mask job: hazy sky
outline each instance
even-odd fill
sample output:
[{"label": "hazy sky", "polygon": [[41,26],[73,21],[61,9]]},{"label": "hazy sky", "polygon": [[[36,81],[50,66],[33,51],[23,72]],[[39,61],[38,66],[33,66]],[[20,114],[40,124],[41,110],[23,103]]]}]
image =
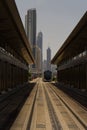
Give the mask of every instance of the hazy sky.
[{"label": "hazy sky", "polygon": [[42,31],[43,35],[43,44],[44,58],[46,58],[46,50],[48,47],[49,46],[51,48],[52,52],[52,58],[55,55],[58,50],[62,45],[71,32],[77,24],[86,11],[87,9],[87,0],[15,0],[20,14],[22,20],[24,25],[25,25],[25,14],[26,14],[28,9],[35,8],[36,8],[37,14],[37,34],[40,31]]}]

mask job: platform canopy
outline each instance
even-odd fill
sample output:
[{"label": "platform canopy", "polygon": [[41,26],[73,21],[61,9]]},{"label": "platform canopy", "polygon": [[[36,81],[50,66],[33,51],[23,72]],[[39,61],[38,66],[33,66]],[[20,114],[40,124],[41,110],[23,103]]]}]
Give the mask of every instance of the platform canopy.
[{"label": "platform canopy", "polygon": [[86,12],[79,22],[75,28],[71,33],[64,43],[58,51],[51,61],[52,64],[58,64],[56,65],[63,63],[63,62],[73,58],[74,57],[87,50],[87,12]]},{"label": "platform canopy", "polygon": [[22,23],[17,7],[14,0],[0,0],[0,44],[2,41],[2,43],[6,42],[9,47],[10,45],[10,49],[11,48],[25,60],[27,64],[29,64],[34,63],[34,59],[32,53],[30,45],[27,37]]}]

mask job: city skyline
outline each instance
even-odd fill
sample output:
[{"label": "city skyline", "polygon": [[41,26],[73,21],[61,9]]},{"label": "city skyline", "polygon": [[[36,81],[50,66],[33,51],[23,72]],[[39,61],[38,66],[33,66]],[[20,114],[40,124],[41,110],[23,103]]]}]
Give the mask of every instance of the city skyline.
[{"label": "city skyline", "polygon": [[[22,0],[22,2],[18,0],[15,0],[17,4],[18,9],[22,20],[24,25],[24,18],[27,10],[31,8],[36,8],[37,12],[37,33],[41,30],[43,33],[43,48],[44,52],[45,52],[49,45],[52,49],[52,57],[54,57],[54,56],[58,50],[62,45],[69,35],[73,29],[77,24],[85,12],[86,12],[87,8],[87,1],[83,0],[84,1],[80,0],[74,1],[76,0],[71,1],[67,0],[66,1],[62,0],[43,0]],[[45,59],[46,57],[46,53],[44,53],[43,58]],[[50,2],[50,7],[49,5]]]}]

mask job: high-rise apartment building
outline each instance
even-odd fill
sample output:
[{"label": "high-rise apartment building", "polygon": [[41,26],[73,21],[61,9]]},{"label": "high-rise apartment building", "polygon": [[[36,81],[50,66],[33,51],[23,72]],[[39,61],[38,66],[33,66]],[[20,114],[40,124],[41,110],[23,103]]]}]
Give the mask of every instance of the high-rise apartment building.
[{"label": "high-rise apartment building", "polygon": [[[28,38],[31,45],[32,50],[33,54],[33,55],[36,61],[36,9],[30,9],[27,11],[27,15],[25,17],[25,30]],[[35,68],[35,65],[31,66],[34,68]]]},{"label": "high-rise apartment building", "polygon": [[41,50],[41,70],[42,72],[42,68],[43,56],[43,36],[42,32],[39,32],[37,38],[37,45]]},{"label": "high-rise apartment building", "polygon": [[51,50],[48,46],[47,53],[47,70],[50,70],[51,72]]},{"label": "high-rise apartment building", "polygon": [[41,50],[37,45],[36,48],[36,53],[37,51],[36,58],[36,63],[37,73],[41,73]]}]

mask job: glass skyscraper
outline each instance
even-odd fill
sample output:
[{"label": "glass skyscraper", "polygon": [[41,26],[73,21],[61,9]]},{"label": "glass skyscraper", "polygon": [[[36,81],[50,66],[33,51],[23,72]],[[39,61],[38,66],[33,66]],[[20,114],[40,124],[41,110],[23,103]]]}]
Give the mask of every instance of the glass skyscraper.
[{"label": "glass skyscraper", "polygon": [[37,38],[37,45],[41,50],[41,70],[42,72],[42,68],[43,58],[43,36],[42,32],[39,32]]},{"label": "glass skyscraper", "polygon": [[51,50],[48,46],[47,53],[47,70],[50,70],[51,72]]},{"label": "glass skyscraper", "polygon": [[[36,9],[30,9],[27,11],[27,15],[25,17],[25,27],[26,33],[30,43],[32,49],[33,55],[36,61]],[[35,65],[31,66],[34,68],[35,68]]]}]

